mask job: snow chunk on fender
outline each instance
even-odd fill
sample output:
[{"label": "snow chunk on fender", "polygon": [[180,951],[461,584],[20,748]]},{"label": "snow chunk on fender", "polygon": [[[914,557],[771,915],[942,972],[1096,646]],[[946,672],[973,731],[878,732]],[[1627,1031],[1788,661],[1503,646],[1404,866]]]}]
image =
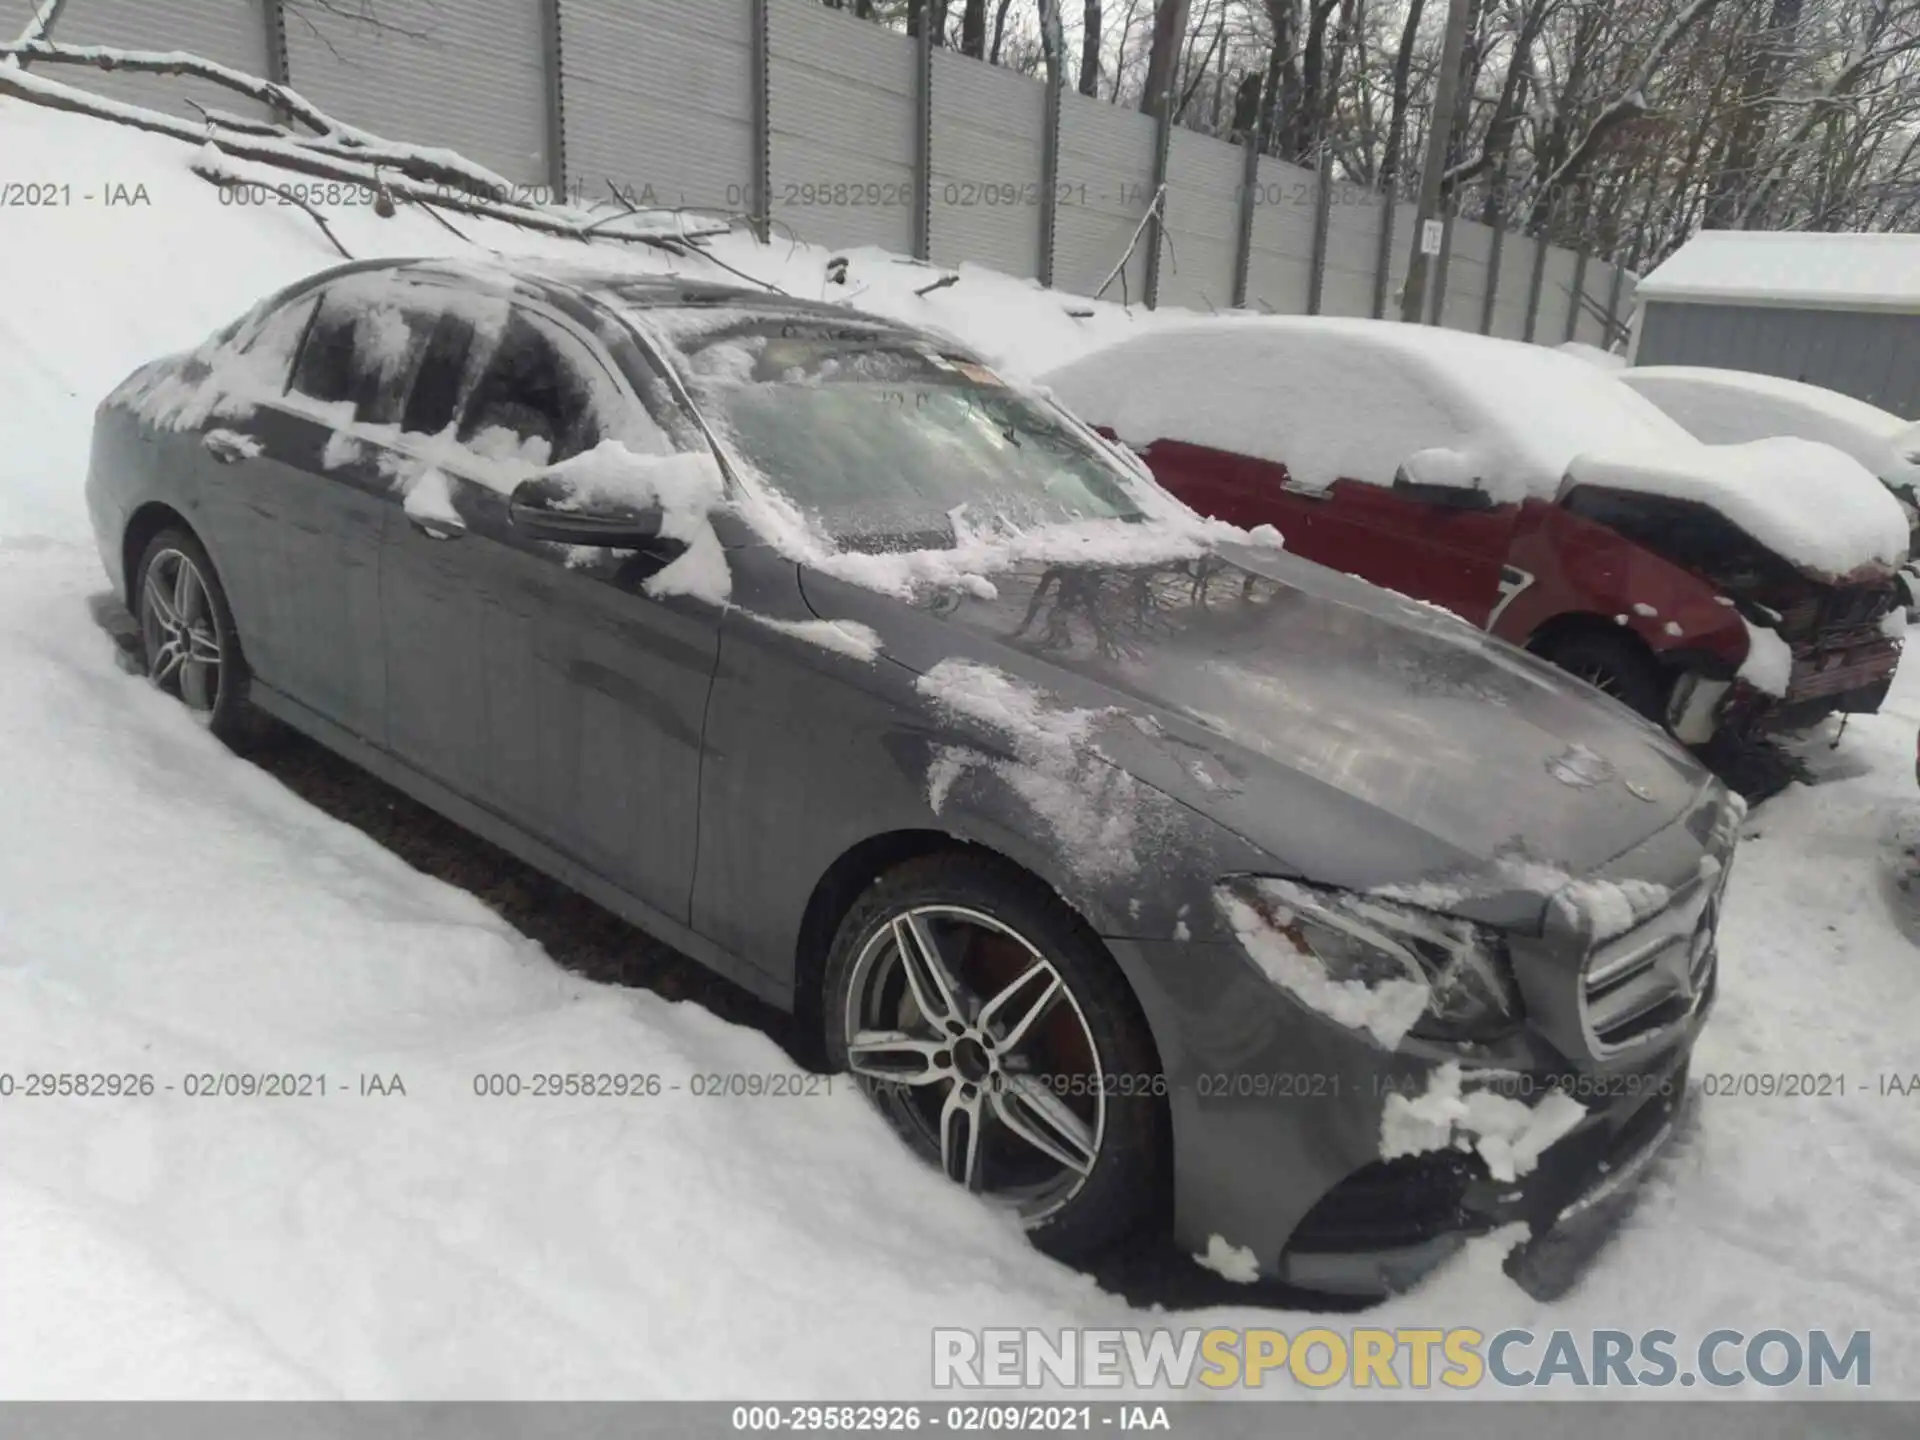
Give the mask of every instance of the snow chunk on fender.
[{"label": "snow chunk on fender", "polygon": [[1478,1152],[1494,1179],[1508,1184],[1533,1171],[1542,1153],[1577,1127],[1586,1114],[1586,1107],[1562,1091],[1554,1090],[1534,1105],[1487,1091],[1463,1092],[1463,1074],[1457,1062],[1448,1062],[1432,1072],[1425,1092],[1413,1098],[1394,1092],[1386,1098],[1381,1127],[1382,1159],[1453,1149]]},{"label": "snow chunk on fender", "polygon": [[687,549],[645,583],[644,590],[652,596],[683,594],[717,604],[725,603],[731,591],[731,574],[710,516],[724,504],[724,479],[716,461],[707,453],[640,454],[616,439],[610,439],[549,469],[544,476],[563,488],[563,498],[553,503],[557,509],[628,508],[643,510],[656,507],[661,511],[660,536],[683,543]]},{"label": "snow chunk on fender", "polygon": [[916,681],[916,689],[942,710],[984,728],[1010,755],[996,755],[962,745],[940,746],[932,756],[928,771],[928,801],[936,815],[945,809],[955,785],[971,772],[991,773],[1043,823],[1076,869],[1088,876],[1109,877],[1133,873],[1140,866],[1140,832],[1147,824],[1147,809],[1161,797],[1104,756],[1092,739],[1096,726],[1115,711],[1067,706],[1048,691],[991,666],[969,661],[943,660]]}]

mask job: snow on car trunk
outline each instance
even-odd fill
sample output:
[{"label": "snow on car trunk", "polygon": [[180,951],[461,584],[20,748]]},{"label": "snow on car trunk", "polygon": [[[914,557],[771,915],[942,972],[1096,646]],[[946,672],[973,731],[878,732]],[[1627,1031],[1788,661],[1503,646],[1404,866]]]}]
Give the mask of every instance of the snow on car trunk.
[{"label": "snow on car trunk", "polygon": [[1910,532],[1898,502],[1876,478],[1851,457],[1819,442],[1780,437],[1734,445],[1681,445],[1653,448],[1617,447],[1583,453],[1572,461],[1566,474],[1571,482],[1692,501],[1716,511],[1751,537],[1816,579],[1842,580],[1879,569],[1892,570],[1907,556]]}]

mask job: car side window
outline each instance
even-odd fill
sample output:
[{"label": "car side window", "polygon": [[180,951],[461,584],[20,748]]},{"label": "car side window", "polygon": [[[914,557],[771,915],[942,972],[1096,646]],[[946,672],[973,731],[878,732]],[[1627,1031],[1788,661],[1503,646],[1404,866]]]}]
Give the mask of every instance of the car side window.
[{"label": "car side window", "polygon": [[[444,310],[433,287],[390,283],[373,286],[364,282],[333,287],[323,296],[293,371],[289,390],[322,404],[352,403],[359,424],[393,425],[435,433],[451,422],[461,369],[471,337],[471,327]],[[416,405],[417,377],[430,381]],[[435,366],[422,378],[431,357]]]},{"label": "car side window", "polygon": [[254,371],[262,382],[284,388],[295,356],[300,347],[317,305],[317,296],[309,293],[281,307],[255,325],[237,346],[239,352],[250,357]]},{"label": "car side window", "polygon": [[542,317],[515,306],[468,398],[457,439],[478,454],[496,460],[520,460],[539,465],[558,463],[596,447],[606,434],[609,421],[599,400],[610,386],[599,363],[579,341]]},{"label": "car side window", "polygon": [[292,392],[325,405],[350,400],[353,388],[353,318],[350,312],[327,297],[323,299],[320,311],[309,328],[288,387]]}]

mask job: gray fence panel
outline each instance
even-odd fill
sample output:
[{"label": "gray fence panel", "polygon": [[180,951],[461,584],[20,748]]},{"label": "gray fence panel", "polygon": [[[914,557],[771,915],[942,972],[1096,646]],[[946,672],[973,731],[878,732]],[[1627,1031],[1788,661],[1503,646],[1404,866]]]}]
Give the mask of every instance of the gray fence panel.
[{"label": "gray fence panel", "polygon": [[1524,340],[1528,297],[1538,241],[1518,231],[1508,231],[1503,242],[1500,270],[1496,280],[1495,304],[1490,333],[1497,337],[1518,340]]},{"label": "gray fence panel", "polygon": [[1246,164],[1241,148],[1198,133],[1177,128],[1171,136],[1168,176],[1168,253],[1163,256],[1158,305],[1223,311],[1231,306],[1239,220],[1238,199]]},{"label": "gray fence panel", "polygon": [[1452,224],[1452,236],[1446,276],[1441,323],[1449,328],[1479,332],[1488,284],[1493,232],[1491,228],[1479,222],[1456,218]]},{"label": "gray fence panel", "polygon": [[[457,8],[430,0],[385,0],[369,9],[383,24],[306,6],[286,17],[289,81],[304,97],[341,119],[396,140],[452,148],[517,184],[538,185],[546,182],[546,84],[538,7],[523,0],[463,0]],[[251,27],[263,25],[258,3],[249,6]]]},{"label": "gray fence panel", "polygon": [[[557,88],[567,184],[578,197],[598,203],[614,190],[643,204],[746,213],[764,160],[775,231],[829,247],[870,246],[913,254],[924,203],[929,253],[936,264],[978,263],[1021,277],[1037,277],[1046,201],[1055,201],[1052,280],[1062,290],[1092,294],[1134,246],[1107,298],[1143,302],[1150,259],[1142,223],[1152,199],[1157,127],[1139,112],[1072,93],[1062,95],[1055,193],[1042,195],[1047,89],[1035,79],[943,50],[932,52],[929,90],[920,85],[920,47],[906,35],[810,0],[765,0],[766,94],[756,88],[757,0],[560,0],[558,87],[547,72],[546,0],[382,0],[366,7],[296,5],[284,25],[291,83],[325,110],[394,139],[452,148],[524,185],[544,187],[561,157],[548,154]],[[1181,128],[1169,135],[1159,303],[1220,310],[1231,304],[1240,247],[1244,151]],[[62,41],[192,51],[260,75],[270,72],[265,0],[68,0],[54,34]],[[1306,169],[1261,156],[1245,255],[1248,307],[1303,314],[1312,304],[1318,178]],[[1464,220],[1450,231],[1440,322],[1475,332],[1489,311],[1492,334],[1523,338],[1536,242],[1510,232],[1496,277],[1491,271],[1492,231]],[[1337,179],[1327,192],[1324,268],[1316,282],[1321,314],[1372,315],[1386,197]],[[1585,308],[1571,294],[1576,256],[1556,246],[1545,251],[1534,338],[1603,343],[1612,269],[1596,261],[1584,273]],[[119,99],[191,114],[186,100],[246,112],[250,103],[194,82],[62,68],[60,78]],[[1415,232],[1413,204],[1395,200],[1384,313],[1397,318]],[[0,0],[0,32],[18,33],[31,0]],[[929,105],[929,154],[919,154],[923,100]],[[1631,316],[1631,283],[1624,285],[1617,318]],[[765,98],[765,156],[755,115]]]},{"label": "gray fence panel", "polygon": [[561,30],[565,140],[569,189],[589,202],[610,199],[609,184],[634,201],[741,212],[753,209],[752,6],[749,0],[703,0],[698,9],[675,0],[563,0]]},{"label": "gray fence panel", "polygon": [[[1605,318],[1612,282],[1613,266],[1596,258],[1590,258],[1585,268],[1581,288],[1584,298],[1576,297],[1580,304],[1574,337],[1578,342],[1604,347],[1609,339]],[[1559,334],[1542,339],[1558,340]]]},{"label": "gray fence panel", "polygon": [[[185,50],[264,78],[268,72],[266,24],[259,0],[67,0],[50,34],[58,42],[146,50]],[[37,73],[115,100],[197,119],[189,98],[209,108],[264,119],[263,108],[229,90],[177,77],[105,73],[87,66],[38,67]],[[0,8],[0,33],[9,44],[21,32],[33,12],[29,0],[7,0]]]},{"label": "gray fence panel", "polygon": [[1399,319],[1401,301],[1410,268],[1410,257],[1419,233],[1417,205],[1406,201],[1396,201],[1392,249],[1389,255],[1389,281],[1385,319]]},{"label": "gray fence panel", "polygon": [[967,260],[1025,278],[1039,274],[1039,237],[1046,92],[1044,84],[1013,71],[941,49],[933,54],[932,259],[949,267]]},{"label": "gray fence panel", "polygon": [[802,240],[834,247],[870,245],[913,254],[915,217],[919,201],[915,172],[917,95],[915,44],[903,35],[825,8],[811,0],[769,0],[769,45],[772,208],[777,227],[787,227]]},{"label": "gray fence panel", "polygon": [[1318,179],[1310,170],[1264,155],[1259,161],[1249,268],[1248,306],[1286,314],[1304,314],[1309,306],[1313,249],[1313,199]]},{"label": "gray fence panel", "polygon": [[[1575,252],[1553,245],[1548,252],[1543,275],[1535,335],[1536,343],[1558,345],[1565,335],[1568,312],[1573,299],[1571,289],[1577,262]],[[1590,275],[1594,267],[1589,266]]]},{"label": "gray fence panel", "polygon": [[1335,179],[1330,194],[1328,241],[1320,314],[1365,317],[1371,315],[1384,201],[1378,193]]},{"label": "gray fence panel", "polygon": [[[1055,284],[1066,291],[1091,295],[1119,262],[1151,202],[1155,132],[1153,120],[1136,112],[1072,93],[1063,96],[1060,125],[1060,201],[1056,235]],[[1125,295],[1137,304],[1144,299],[1147,251],[1145,236],[1130,258],[1124,275]],[[1121,299],[1122,281],[1117,278],[1105,298]]]}]

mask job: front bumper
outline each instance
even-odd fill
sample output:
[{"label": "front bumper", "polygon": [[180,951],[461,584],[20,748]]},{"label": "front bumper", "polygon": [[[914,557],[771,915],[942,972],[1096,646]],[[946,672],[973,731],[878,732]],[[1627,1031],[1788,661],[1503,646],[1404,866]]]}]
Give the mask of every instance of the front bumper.
[{"label": "front bumper", "polygon": [[1834,714],[1877,713],[1889,692],[1903,647],[1900,641],[1877,633],[1871,637],[1841,642],[1819,642],[1795,647],[1791,679],[1785,696],[1771,696],[1737,680],[1726,695],[1720,716],[1720,727],[1739,734],[1775,733],[1805,729]]},{"label": "front bumper", "polygon": [[[1541,1299],[1566,1288],[1610,1234],[1631,1202],[1637,1182],[1663,1151],[1686,1101],[1690,1040],[1588,1117],[1544,1154],[1535,1170],[1510,1182],[1495,1179],[1479,1156],[1447,1150],[1380,1162],[1328,1192],[1291,1238],[1280,1260],[1279,1275],[1292,1286],[1314,1292],[1362,1298],[1380,1297],[1408,1288],[1475,1237],[1511,1225],[1526,1225],[1528,1236],[1508,1257],[1507,1271]],[[1579,1076],[1529,1076],[1483,1086],[1500,1094],[1551,1087],[1578,1094]]]},{"label": "front bumper", "polygon": [[[1324,1294],[1376,1299],[1412,1284],[1473,1236],[1520,1223],[1526,1237],[1511,1262],[1521,1283],[1564,1289],[1567,1256],[1591,1257],[1632,1195],[1634,1179],[1654,1162],[1682,1109],[1689,1057],[1717,992],[1717,957],[1711,945],[1737,810],[1705,796],[1695,810],[1594,878],[1651,880],[1672,890],[1672,905],[1627,934],[1597,945],[1549,905],[1541,934],[1510,939],[1527,1013],[1526,1026],[1496,1044],[1465,1048],[1407,1037],[1392,1049],[1313,1010],[1257,971],[1233,941],[1112,942],[1140,992],[1160,1047],[1174,1129],[1174,1240],[1195,1257],[1232,1251],[1267,1283]],[[1703,895],[1689,884],[1712,889],[1686,939],[1686,973],[1682,1003],[1655,999],[1596,1028],[1596,999],[1621,993],[1589,967],[1589,956],[1612,955]],[[1477,1118],[1491,1107],[1510,1129],[1490,1130]],[[1431,1136],[1403,1121],[1441,1115]],[[1719,878],[1701,859],[1721,860]]]}]

